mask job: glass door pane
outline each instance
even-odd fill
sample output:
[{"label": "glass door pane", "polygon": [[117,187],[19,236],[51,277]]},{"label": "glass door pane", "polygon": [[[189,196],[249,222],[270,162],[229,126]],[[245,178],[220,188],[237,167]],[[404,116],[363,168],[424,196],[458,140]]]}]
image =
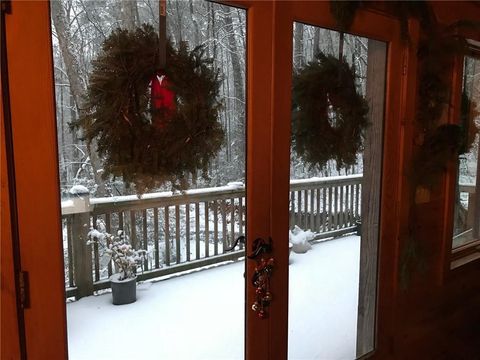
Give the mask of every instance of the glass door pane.
[{"label": "glass door pane", "polygon": [[354,359],[374,349],[377,270],[377,253],[382,152],[386,59],[387,43],[295,22],[293,28],[292,138],[290,177],[290,243],[291,249],[289,271],[289,359]]},{"label": "glass door pane", "polygon": [[[242,242],[235,244],[235,239],[245,234],[246,224],[245,173],[246,129],[246,10],[204,1],[166,1],[167,38],[177,55],[168,56],[164,74],[151,65],[159,49],[156,37],[145,37],[145,23],[156,33],[159,27],[159,2],[154,0],[122,1],[55,0],[51,2],[53,55],[54,60],[60,185],[67,303],[69,359],[112,359],[145,357],[171,359],[242,359],[244,350],[244,309],[245,305],[244,246]],[[137,274],[136,301],[125,305],[113,305],[109,279],[121,270],[120,262],[112,262],[116,253],[135,264],[130,267]],[[116,122],[101,114],[102,100],[115,105]],[[143,85],[132,97],[124,96],[126,89],[143,76]],[[175,143],[158,135],[166,128],[175,136],[185,136]],[[115,148],[109,133],[125,136],[126,142]],[[211,154],[188,167],[196,153],[205,154],[209,148]],[[85,139],[100,121],[104,122],[91,142]],[[122,172],[115,167],[123,155],[131,157],[131,163],[121,163]],[[152,141],[158,139],[179,147],[162,147]],[[190,80],[200,74],[205,83]],[[170,169],[168,173],[155,172],[153,168]],[[129,168],[144,161],[145,168]],[[137,253],[125,254],[130,245]],[[155,118],[162,111],[172,115]],[[99,87],[103,80],[112,88]],[[139,56],[140,50],[153,58]],[[123,68],[132,70],[129,75],[122,72]],[[100,62],[109,57],[112,64]],[[200,125],[210,120],[211,127]],[[183,169],[171,168],[167,164],[173,164]],[[156,119],[170,119],[160,124]]]},{"label": "glass door pane", "polygon": [[455,206],[454,211],[454,223],[452,249],[456,249],[468,244],[479,239],[480,235],[480,217],[479,194],[476,190],[479,184],[478,172],[480,168],[478,165],[479,143],[478,129],[479,125],[479,110],[477,105],[479,101],[480,91],[480,83],[479,79],[480,69],[480,59],[465,55],[462,88],[461,126],[468,131],[467,149],[459,157],[457,177],[458,176]]}]

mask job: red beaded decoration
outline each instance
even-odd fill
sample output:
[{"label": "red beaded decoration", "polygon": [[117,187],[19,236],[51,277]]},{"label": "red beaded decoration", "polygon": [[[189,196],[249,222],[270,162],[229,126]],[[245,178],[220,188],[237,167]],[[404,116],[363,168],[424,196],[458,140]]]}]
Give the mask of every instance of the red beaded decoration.
[{"label": "red beaded decoration", "polygon": [[258,263],[252,280],[253,285],[256,287],[255,294],[256,292],[256,300],[252,306],[252,310],[256,312],[259,318],[264,319],[268,317],[268,313],[266,310],[272,300],[272,295],[270,291],[270,277],[273,270],[274,260],[273,258],[266,260],[262,257]]}]

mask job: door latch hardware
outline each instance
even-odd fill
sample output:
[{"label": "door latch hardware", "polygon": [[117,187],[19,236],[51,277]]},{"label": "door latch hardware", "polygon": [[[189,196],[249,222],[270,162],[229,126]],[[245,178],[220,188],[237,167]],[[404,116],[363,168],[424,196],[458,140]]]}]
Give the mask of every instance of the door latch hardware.
[{"label": "door latch hardware", "polygon": [[239,236],[235,241],[233,245],[229,248],[225,249],[225,251],[233,251],[238,244],[245,244],[245,236]]}]

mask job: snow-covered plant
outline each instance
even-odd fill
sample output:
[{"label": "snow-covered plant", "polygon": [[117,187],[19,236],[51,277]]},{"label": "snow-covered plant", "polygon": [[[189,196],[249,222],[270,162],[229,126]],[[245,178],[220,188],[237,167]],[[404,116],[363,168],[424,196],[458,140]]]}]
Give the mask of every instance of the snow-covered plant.
[{"label": "snow-covered plant", "polygon": [[110,259],[113,263],[116,270],[119,274],[118,280],[123,280],[135,277],[136,275],[137,268],[146,258],[146,250],[135,250],[129,242],[123,230],[118,230],[117,235],[113,235],[106,232],[100,232],[96,230],[91,230],[89,234],[90,241],[98,243],[103,249],[105,254],[110,257]]},{"label": "snow-covered plant", "polygon": [[312,248],[310,241],[314,239],[315,234],[309,230],[305,231],[296,225],[295,225],[294,229],[289,232],[289,242],[293,245],[292,248],[293,252],[298,253],[305,253]]},{"label": "snow-covered plant", "polygon": [[110,256],[120,274],[119,280],[135,277],[137,268],[145,258],[146,254],[146,250],[134,250],[127,240],[123,230],[119,230],[116,236],[111,236],[107,239],[108,247],[105,252],[110,255]]}]

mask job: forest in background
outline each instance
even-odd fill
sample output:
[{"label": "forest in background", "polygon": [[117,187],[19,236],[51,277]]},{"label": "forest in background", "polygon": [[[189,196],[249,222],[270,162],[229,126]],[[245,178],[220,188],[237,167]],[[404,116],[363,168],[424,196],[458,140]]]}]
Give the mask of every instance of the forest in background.
[{"label": "forest in background", "polygon": [[[89,148],[81,138],[81,134],[71,129],[69,124],[77,119],[82,108],[92,62],[101,50],[102,43],[115,28],[133,29],[146,22],[158,28],[159,1],[155,0],[121,1],[109,0],[51,0],[53,57],[55,70],[55,79],[60,187],[62,197],[67,196],[70,188],[75,185],[85,185],[95,197],[126,195],[134,193],[133,189],[126,188],[121,179],[102,179],[102,160],[97,155],[94,142]],[[167,5],[167,37],[176,45],[183,41],[187,42],[190,48],[203,44],[206,48],[206,55],[214,59],[213,66],[221,70],[223,80],[220,92],[224,106],[220,119],[226,134],[224,145],[217,156],[212,162],[209,171],[210,181],[199,178],[190,187],[206,187],[221,186],[233,181],[245,181],[246,79],[246,14],[245,10],[201,0],[168,0]],[[298,70],[320,51],[338,56],[340,43],[340,33],[295,22],[293,29],[293,57],[294,71]],[[366,72],[368,39],[346,34],[343,41],[343,54],[349,63],[353,65],[358,76],[358,88],[364,93],[366,86]],[[333,161],[324,169],[312,168],[292,154],[291,161],[291,178],[353,174],[362,172],[362,159],[359,153],[357,165],[346,169],[337,169]],[[167,190],[171,188],[166,185],[162,190]]]}]

